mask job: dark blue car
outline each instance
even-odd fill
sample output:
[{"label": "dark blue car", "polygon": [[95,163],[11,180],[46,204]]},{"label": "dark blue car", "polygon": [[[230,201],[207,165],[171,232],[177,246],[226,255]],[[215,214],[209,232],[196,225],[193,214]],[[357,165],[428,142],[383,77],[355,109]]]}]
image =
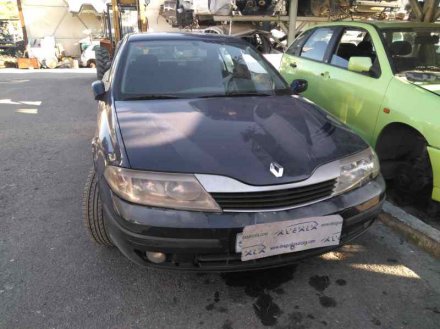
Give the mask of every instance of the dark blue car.
[{"label": "dark blue car", "polygon": [[84,219],[94,241],[102,245],[117,246],[122,253],[137,264],[172,269],[211,271],[231,271],[265,268],[286,265],[304,257],[320,254],[338,247],[363,233],[373,222],[380,211],[384,196],[384,184],[375,153],[360,137],[312,103],[297,94],[306,88],[306,81],[296,81],[289,87],[276,71],[253,47],[241,40],[223,35],[171,34],[136,34],[128,36],[121,42],[111,67],[102,80],[93,83],[93,91],[98,103],[98,126],[92,143],[94,165],[87,182],[84,197]]}]

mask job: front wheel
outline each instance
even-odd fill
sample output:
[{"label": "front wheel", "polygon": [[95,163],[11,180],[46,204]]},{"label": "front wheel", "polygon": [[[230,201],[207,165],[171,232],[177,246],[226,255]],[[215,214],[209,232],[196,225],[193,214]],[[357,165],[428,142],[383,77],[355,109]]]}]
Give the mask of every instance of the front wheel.
[{"label": "front wheel", "polygon": [[440,202],[436,202],[438,201],[431,200],[428,206],[427,211],[428,215],[429,215],[434,218],[440,223]]},{"label": "front wheel", "polygon": [[398,204],[405,205],[415,205],[418,207],[425,209],[431,200],[431,196],[433,185],[433,180],[432,169],[425,141],[419,138],[416,142],[407,144],[413,146],[407,153],[396,160],[397,165],[394,167],[392,180],[390,186],[389,194]]},{"label": "front wheel", "polygon": [[110,55],[107,49],[101,46],[97,46],[95,50],[95,62],[97,73],[97,79],[101,81],[105,73],[109,67],[110,57]]},{"label": "front wheel", "polygon": [[99,194],[99,190],[97,178],[94,168],[93,167],[90,171],[85,185],[83,197],[83,218],[84,224],[93,241],[100,245],[109,246],[113,246],[113,245],[108,236],[106,230],[103,215],[103,209]]},{"label": "front wheel", "polygon": [[406,159],[406,160],[402,165],[397,167],[397,171],[396,175],[397,185],[400,189],[406,191],[414,196],[419,196],[421,193],[425,195],[430,195],[432,188],[432,183],[433,179],[432,174],[432,170],[426,146],[425,144],[418,154],[413,154],[413,156]]}]

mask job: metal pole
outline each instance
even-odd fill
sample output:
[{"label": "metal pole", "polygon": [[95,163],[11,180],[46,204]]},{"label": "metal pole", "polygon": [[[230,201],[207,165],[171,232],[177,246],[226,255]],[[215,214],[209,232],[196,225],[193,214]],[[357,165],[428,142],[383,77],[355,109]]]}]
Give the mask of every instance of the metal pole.
[{"label": "metal pole", "polygon": [[21,0],[17,0],[17,7],[19,15],[20,22],[22,30],[24,44],[25,46],[26,47],[28,43],[28,39],[25,22],[22,7]]},{"label": "metal pole", "polygon": [[117,44],[121,37],[120,28],[120,20],[118,2],[117,0],[112,0],[112,9],[113,19],[114,37],[115,45]]},{"label": "metal pole", "polygon": [[140,1],[138,0],[136,0],[136,3],[137,17],[138,28],[139,32],[142,32],[142,21],[141,16]]},{"label": "metal pole", "polygon": [[139,26],[140,32],[147,32],[148,28],[148,22],[146,14],[146,6],[144,1],[138,0],[137,1],[138,8],[138,12]]},{"label": "metal pole", "polygon": [[113,45],[112,27],[112,19],[110,16],[110,12],[111,4],[107,4],[107,8],[106,23],[107,27],[105,31],[105,37],[108,37],[109,41],[110,39],[110,44]]},{"label": "metal pole", "polygon": [[295,38],[296,26],[297,18],[298,4],[298,0],[290,0],[289,17],[289,22],[288,41],[288,46],[292,43]]},{"label": "metal pole", "polygon": [[[222,16],[214,15],[212,17],[215,22],[223,22],[227,21],[238,22],[289,22],[289,16],[277,16],[257,15],[253,15],[231,16]],[[300,16],[295,20],[303,22],[314,22],[312,23],[321,22],[328,22],[328,17],[311,17]]]}]

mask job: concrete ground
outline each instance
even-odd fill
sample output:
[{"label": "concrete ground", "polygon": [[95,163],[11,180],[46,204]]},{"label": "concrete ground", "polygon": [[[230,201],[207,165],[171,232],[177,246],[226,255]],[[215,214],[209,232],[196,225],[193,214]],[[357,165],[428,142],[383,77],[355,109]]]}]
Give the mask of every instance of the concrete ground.
[{"label": "concrete ground", "polygon": [[87,70],[75,71],[33,72],[23,71],[19,74],[0,72],[0,329],[43,328],[217,328],[227,329],[272,327],[278,329],[297,328],[440,328],[440,263],[411,245],[378,222],[362,237],[338,251],[303,261],[295,266],[269,271],[228,275],[178,273],[144,269],[132,264],[116,250],[97,247],[89,239],[81,221],[81,200],[84,182],[91,164],[90,141],[95,130],[96,107],[89,88],[95,76]]}]

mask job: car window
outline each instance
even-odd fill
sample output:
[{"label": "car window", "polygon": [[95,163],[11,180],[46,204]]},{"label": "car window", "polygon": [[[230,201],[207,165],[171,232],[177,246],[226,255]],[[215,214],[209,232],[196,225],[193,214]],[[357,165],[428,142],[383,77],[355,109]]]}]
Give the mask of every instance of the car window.
[{"label": "car window", "polygon": [[300,56],[302,57],[311,59],[319,61],[323,61],[326,51],[327,47],[334,33],[334,29],[330,28],[320,28],[315,30],[309,39],[307,40],[302,48]]},{"label": "car window", "polygon": [[194,40],[162,40],[160,41],[147,41],[131,42],[128,47],[121,78],[119,94],[122,99],[138,98],[143,96],[156,95],[172,95],[176,97],[182,97],[225,96],[230,94],[245,93],[283,94],[290,93],[289,87],[272,66],[265,61],[253,48],[244,43],[216,43],[209,40],[204,41]]},{"label": "car window", "polygon": [[343,33],[331,57],[331,64],[339,67],[347,69],[349,61],[351,57],[367,57],[371,58],[373,65],[379,65],[377,59],[376,50],[370,36],[368,32],[364,30],[355,28],[347,28]]},{"label": "car window", "polygon": [[[416,81],[428,82],[434,80],[438,84],[440,68],[440,28],[433,24],[433,27],[413,28],[387,29],[383,30],[384,45],[388,52],[390,61],[396,74],[404,74],[408,76],[408,72],[422,72],[425,74],[416,74],[420,76]],[[414,74],[410,73],[412,79]]]},{"label": "car window", "polygon": [[307,30],[298,36],[296,39],[287,50],[286,53],[290,55],[296,56],[300,54],[301,48],[301,47],[305,41],[310,35],[314,30]]}]

